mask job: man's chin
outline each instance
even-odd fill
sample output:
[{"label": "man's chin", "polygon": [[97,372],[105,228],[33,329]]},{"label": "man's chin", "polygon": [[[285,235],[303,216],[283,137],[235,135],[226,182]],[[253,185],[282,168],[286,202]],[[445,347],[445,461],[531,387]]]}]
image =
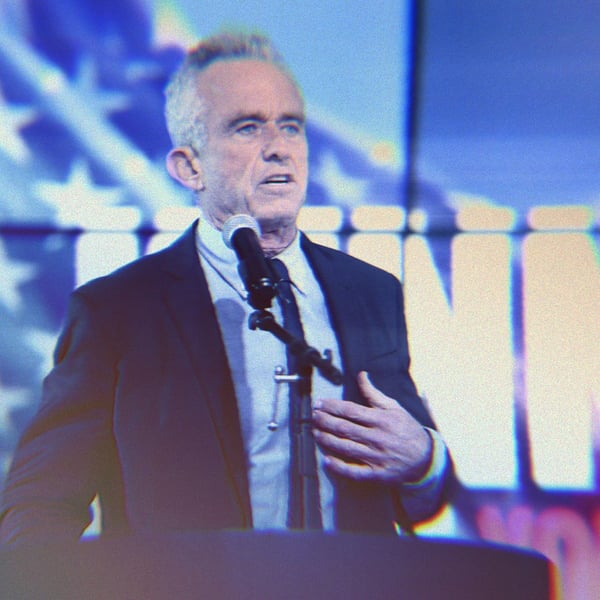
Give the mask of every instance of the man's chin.
[{"label": "man's chin", "polygon": [[260,212],[252,215],[259,224],[262,233],[275,232],[283,229],[287,229],[291,227],[295,227],[297,215],[283,214],[278,215],[276,214],[261,214]]},{"label": "man's chin", "polygon": [[250,206],[250,213],[257,221],[261,227],[261,231],[266,232],[295,227],[300,208],[298,205],[290,206]]}]

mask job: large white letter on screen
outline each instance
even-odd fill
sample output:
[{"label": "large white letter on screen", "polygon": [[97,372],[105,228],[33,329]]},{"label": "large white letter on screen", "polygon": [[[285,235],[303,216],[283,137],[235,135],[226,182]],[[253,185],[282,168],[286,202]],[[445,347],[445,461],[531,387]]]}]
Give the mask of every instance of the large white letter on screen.
[{"label": "large white letter on screen", "polygon": [[414,235],[407,239],[405,249],[405,285],[406,305],[415,380],[428,401],[435,419],[452,452],[460,480],[469,487],[514,487],[516,483],[516,463],[514,433],[514,397],[510,283],[511,273],[511,242],[508,236],[495,234],[460,234],[452,239],[452,304],[448,300],[426,238]]},{"label": "large white letter on screen", "polygon": [[534,479],[541,487],[593,489],[592,402],[600,400],[600,273],[597,244],[590,235],[583,233],[532,233],[525,239],[523,251],[524,283],[524,309],[527,406]]}]

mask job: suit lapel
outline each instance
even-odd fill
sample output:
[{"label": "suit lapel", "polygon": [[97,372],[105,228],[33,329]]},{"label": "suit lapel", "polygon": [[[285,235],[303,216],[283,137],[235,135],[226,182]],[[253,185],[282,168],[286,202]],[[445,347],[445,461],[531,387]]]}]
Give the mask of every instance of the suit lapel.
[{"label": "suit lapel", "polygon": [[[361,298],[352,293],[355,286],[351,273],[344,269],[341,264],[333,259],[332,255],[322,251],[320,246],[310,241],[306,236],[302,235],[301,245],[306,255],[324,294],[330,318],[337,337],[342,357],[343,370],[345,374],[356,373],[356,366],[364,363],[365,358],[364,327],[366,309]],[[361,323],[361,327],[356,326]]]},{"label": "suit lapel", "polygon": [[198,258],[195,243],[195,224],[165,252],[163,267],[167,275],[164,296],[167,309],[188,352],[193,369],[203,393],[203,398],[208,404],[212,420],[231,474],[242,509],[245,514],[247,523],[251,524],[251,514],[245,455],[236,398],[225,350],[206,279]]}]

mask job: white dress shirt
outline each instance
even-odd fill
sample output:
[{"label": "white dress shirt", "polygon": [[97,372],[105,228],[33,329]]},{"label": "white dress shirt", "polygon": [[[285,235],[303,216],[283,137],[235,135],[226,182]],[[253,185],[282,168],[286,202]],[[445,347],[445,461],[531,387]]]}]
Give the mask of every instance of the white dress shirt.
[{"label": "white dress shirt", "polygon": [[[202,219],[198,228],[198,249],[224,340],[237,398],[247,459],[253,521],[255,529],[285,529],[287,520],[289,491],[290,436],[289,431],[289,400],[287,384],[282,384],[277,403],[274,376],[276,366],[286,367],[286,346],[269,332],[249,329],[248,324],[249,315],[255,310],[246,302],[247,293],[237,270],[238,261],[234,251],[226,247],[219,232]],[[302,251],[297,236],[293,243],[278,256],[285,264],[294,283],[297,301],[307,343],[320,351],[332,349],[335,365],[340,366],[337,341],[331,327],[322,292]],[[323,467],[322,454],[318,451],[320,497],[324,529],[330,530],[334,527],[333,510],[334,496],[333,487]],[[341,389],[326,380],[315,370],[313,374],[312,397],[341,397]],[[283,323],[279,304],[274,300],[271,310],[278,323]],[[267,426],[274,418],[279,426],[273,431]]]},{"label": "white dress shirt", "polygon": [[[224,244],[221,233],[202,218],[198,226],[197,249],[206,277],[223,337],[237,399],[247,460],[253,522],[256,529],[285,529],[288,515],[290,449],[289,418],[289,399],[287,385],[283,383],[277,400],[274,374],[277,366],[286,367],[286,346],[270,333],[249,328],[248,319],[254,310],[246,301],[247,293],[237,270],[238,260],[234,252]],[[286,266],[292,280],[307,344],[322,352],[326,349],[332,350],[334,365],[341,367],[338,343],[330,322],[322,291],[300,246],[300,238],[298,234],[292,244],[277,256]],[[419,513],[419,505],[425,505],[437,492],[441,474],[446,467],[447,457],[445,445],[437,432],[430,431],[434,444],[434,459],[426,476],[415,484],[404,484],[404,493],[408,495],[408,513]],[[317,450],[320,497],[324,530],[334,530],[334,488],[323,466],[323,454]],[[342,390],[325,379],[315,369],[313,373],[312,398],[341,398]],[[279,324],[283,322],[278,303],[274,301],[270,310]],[[274,430],[269,428],[270,421],[277,421],[278,427]]]}]

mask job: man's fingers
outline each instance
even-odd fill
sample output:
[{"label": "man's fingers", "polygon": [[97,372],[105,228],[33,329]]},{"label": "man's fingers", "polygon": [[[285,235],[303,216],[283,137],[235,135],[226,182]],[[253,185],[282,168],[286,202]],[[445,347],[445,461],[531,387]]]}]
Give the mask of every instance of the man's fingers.
[{"label": "man's fingers", "polygon": [[313,424],[316,430],[330,433],[338,437],[360,442],[364,442],[369,430],[363,425],[342,417],[337,417],[320,410],[313,413]]},{"label": "man's fingers", "polygon": [[366,371],[361,371],[357,377],[357,381],[361,394],[367,402],[369,406],[365,406],[355,403],[337,399],[324,399],[316,400],[314,404],[314,408],[342,418],[349,419],[367,426],[372,426],[377,424],[374,408],[385,409],[383,410],[396,409],[404,410],[396,401],[383,393],[372,384]]},{"label": "man's fingers", "polygon": [[359,439],[354,439],[346,437],[340,437],[333,433],[315,428],[314,433],[315,439],[319,445],[325,452],[334,454],[345,460],[355,461],[361,463],[378,464],[382,456],[380,449],[373,445],[366,443]]},{"label": "man's fingers", "polygon": [[366,399],[370,406],[384,409],[397,408],[399,404],[394,400],[386,395],[373,385],[366,371],[362,371],[358,374],[357,381],[361,395]]},{"label": "man's fingers", "polygon": [[314,402],[315,415],[328,415],[361,424],[365,426],[371,426],[375,424],[375,417],[371,407],[366,407],[356,403],[343,400],[333,399],[323,399]]},{"label": "man's fingers", "polygon": [[327,468],[339,475],[358,481],[363,480],[372,480],[374,477],[374,469],[370,465],[351,463],[345,461],[335,456],[326,456],[325,463]]},{"label": "man's fingers", "polygon": [[356,480],[376,480],[388,482],[397,482],[414,479],[414,473],[420,473],[431,451],[431,440],[420,424],[402,407],[394,400],[376,388],[371,382],[366,371],[361,371],[357,378],[360,391],[368,405],[362,405],[337,399],[322,399],[315,402],[313,414],[314,434],[329,469],[338,474]]}]

